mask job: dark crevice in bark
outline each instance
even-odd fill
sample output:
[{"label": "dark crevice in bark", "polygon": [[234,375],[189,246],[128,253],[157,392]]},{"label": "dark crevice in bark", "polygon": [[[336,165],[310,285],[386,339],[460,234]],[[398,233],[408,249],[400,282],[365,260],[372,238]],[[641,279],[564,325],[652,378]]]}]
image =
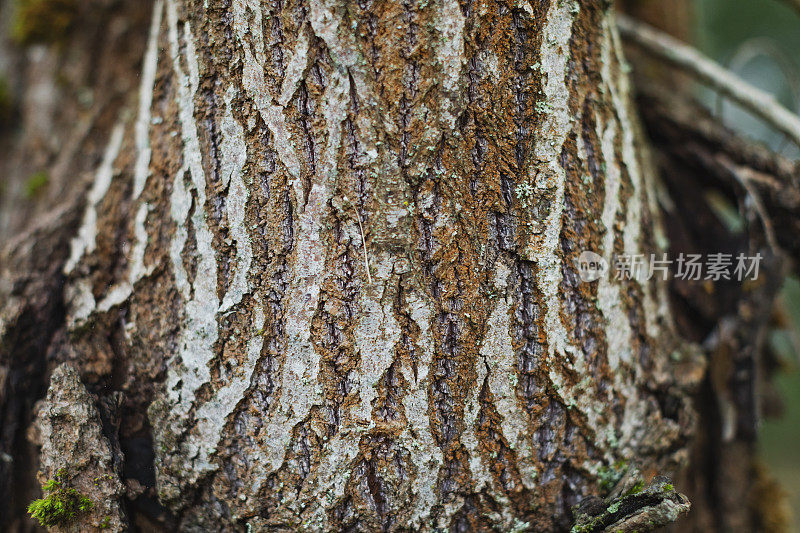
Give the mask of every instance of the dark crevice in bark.
[{"label": "dark crevice in bark", "polygon": [[535,281],[537,267],[533,262],[519,260],[516,265],[515,295],[514,300],[517,304],[515,311],[515,349],[517,353],[517,371],[520,375],[518,390],[525,404],[526,410],[533,415],[544,400],[543,393],[544,380],[541,366],[547,351],[546,341],[543,333],[540,329],[544,310],[540,307]]},{"label": "dark crevice in bark", "polygon": [[[568,190],[565,194],[560,241],[562,257],[562,280],[561,287],[563,302],[562,320],[567,328],[573,335],[589,365],[594,378],[600,383],[608,372],[606,365],[606,344],[603,325],[603,318],[596,305],[597,283],[584,283],[579,277],[577,269],[577,259],[584,250],[597,251],[601,249],[599,240],[600,230],[596,222],[601,215],[603,195],[601,191],[589,191],[582,193]],[[568,182],[581,182],[580,169],[566,168],[569,177]],[[593,198],[597,203],[587,205],[581,198]]]},{"label": "dark crevice in bark", "polygon": [[450,531],[454,533],[468,533],[474,531],[484,531],[489,530],[491,526],[482,514],[482,505],[478,498],[472,495],[469,495],[464,498],[464,503],[451,520]]},{"label": "dark crevice in bark", "polygon": [[[177,524],[175,518],[159,501],[155,493],[156,486],[155,467],[155,454],[152,435],[152,429],[148,422],[136,436],[120,438],[120,447],[125,459],[122,470],[122,479],[127,483],[133,481],[139,484],[143,490],[141,494],[132,493],[126,500],[126,505],[130,521],[135,531],[141,531],[137,526],[140,522],[140,516],[144,518],[151,523],[153,527],[159,527],[159,531],[168,531],[174,529]],[[123,417],[120,423],[123,425],[131,423]]]},{"label": "dark crevice in bark", "polygon": [[355,302],[359,291],[355,278],[355,269],[351,249],[351,238],[343,226],[344,220],[338,218],[335,210],[331,209],[331,234],[330,243],[333,247],[326,261],[328,270],[331,274],[323,284],[316,312],[312,321],[312,342],[320,358],[320,379],[324,387],[325,405],[322,409],[328,425],[326,435],[331,438],[339,431],[342,420],[351,406],[357,401],[357,395],[352,391],[350,374],[357,369],[361,358],[361,354],[355,351],[354,320],[357,310]]},{"label": "dark crevice in bark", "polygon": [[299,118],[299,124],[303,135],[302,140],[302,145],[306,160],[305,162],[308,168],[303,179],[303,207],[308,203],[308,196],[310,192],[312,184],[312,177],[316,172],[316,164],[315,141],[310,129],[309,121],[313,119],[313,112],[309,107],[309,99],[306,81],[301,81],[297,91],[297,101],[296,105]]},{"label": "dark crevice in bark", "polygon": [[[39,492],[36,477],[38,459],[34,447],[27,441],[25,429],[34,422],[33,409],[36,402],[45,396],[48,384],[48,365],[46,357],[50,341],[58,328],[63,327],[65,316],[64,302],[59,288],[51,293],[39,296],[51,301],[40,307],[29,307],[22,312],[2,340],[2,361],[8,369],[3,388],[3,396],[0,406],[3,430],[0,434],[3,458],[0,462],[0,497],[8,514],[0,517],[0,526],[11,529],[11,521],[18,517],[23,516],[31,495]],[[63,285],[62,275],[53,288]],[[13,461],[5,460],[13,454]]]},{"label": "dark crevice in bark", "polygon": [[[191,197],[191,202],[187,216],[186,235],[186,240],[183,249],[180,253],[188,284],[190,288],[190,297],[194,297],[194,284],[197,274],[198,261],[196,231],[193,218],[194,213],[197,208],[197,193],[192,189],[190,193]],[[188,171],[184,173],[184,180],[189,180]]]},{"label": "dark crevice in bark", "polygon": [[496,483],[502,488],[513,504],[517,513],[523,517],[531,513],[528,506],[533,496],[527,488],[523,485],[518,466],[517,454],[513,447],[502,434],[501,422],[504,415],[498,411],[495,405],[495,399],[490,389],[487,376],[482,385],[479,395],[480,409],[476,425],[482,453]]},{"label": "dark crevice in bark", "polygon": [[354,462],[352,474],[347,480],[344,497],[333,505],[328,513],[332,528],[341,531],[395,531],[399,528],[404,528],[401,517],[407,506],[411,503],[413,496],[410,491],[410,477],[413,471],[410,452],[396,444],[394,437],[388,434],[376,433],[361,438],[359,445],[360,451]]},{"label": "dark crevice in bark", "polygon": [[0,366],[3,370],[0,380],[0,497],[3,511],[0,515],[0,529],[11,530],[26,518],[27,504],[40,493],[36,472],[38,468],[38,450],[26,437],[27,430],[34,421],[34,406],[46,393],[51,368],[50,361],[61,356],[59,349],[63,346],[57,341],[65,339],[66,306],[64,296],[65,275],[61,271],[69,253],[69,236],[76,230],[80,207],[77,203],[62,207],[41,220],[28,232],[11,240],[0,253],[0,258],[4,279],[0,309],[5,317],[0,339]]}]

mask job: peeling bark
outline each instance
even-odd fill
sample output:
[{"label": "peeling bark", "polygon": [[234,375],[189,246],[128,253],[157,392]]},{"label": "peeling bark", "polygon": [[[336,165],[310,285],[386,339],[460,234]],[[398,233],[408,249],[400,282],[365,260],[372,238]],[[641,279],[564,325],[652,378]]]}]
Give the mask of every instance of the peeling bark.
[{"label": "peeling bark", "polygon": [[[459,2],[299,1],[288,2],[156,0],[138,28],[141,63],[128,62],[123,86],[138,99],[123,99],[90,127],[105,144],[83,157],[93,170],[73,228],[60,232],[70,251],[54,259],[66,284],[45,289],[64,308],[34,356],[10,343],[12,327],[2,323],[3,368],[25,361],[42,374],[28,398],[43,395],[45,349],[49,367],[70,360],[100,404],[122,393],[118,416],[121,477],[130,490],[119,513],[121,529],[203,531],[562,531],[572,524],[571,507],[590,496],[606,496],[608,478],[635,467],[646,475],[677,472],[686,462],[695,417],[685,392],[699,380],[689,347],[675,335],[664,283],[608,279],[582,284],[575,261],[581,252],[648,254],[666,248],[655,196],[656,172],[633,105],[613,11],[606,1]],[[10,454],[30,409],[0,396],[2,415],[18,417],[3,450]],[[1,524],[21,524],[20,505]],[[63,460],[41,451],[44,466]]]}]

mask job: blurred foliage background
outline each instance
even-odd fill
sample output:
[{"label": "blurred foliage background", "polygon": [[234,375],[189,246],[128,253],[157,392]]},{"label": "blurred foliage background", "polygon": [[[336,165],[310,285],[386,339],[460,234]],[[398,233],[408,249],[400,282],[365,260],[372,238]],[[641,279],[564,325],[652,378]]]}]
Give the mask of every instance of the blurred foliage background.
[{"label": "blurred foliage background", "polygon": [[[800,13],[781,0],[697,0],[695,7],[696,11],[695,46],[752,84],[774,95],[787,108],[800,112]],[[800,532],[800,373],[798,369],[798,340],[800,336],[800,282],[796,279],[788,279],[782,294],[789,320],[786,329],[776,329],[768,340],[781,357],[783,364],[776,381],[784,402],[783,416],[764,420],[761,433],[761,456],[789,494],[794,514],[794,531]],[[800,150],[760,121],[730,103],[722,101],[714,94],[707,90],[701,96],[726,124],[748,136],[764,142],[787,157],[800,158]]]}]

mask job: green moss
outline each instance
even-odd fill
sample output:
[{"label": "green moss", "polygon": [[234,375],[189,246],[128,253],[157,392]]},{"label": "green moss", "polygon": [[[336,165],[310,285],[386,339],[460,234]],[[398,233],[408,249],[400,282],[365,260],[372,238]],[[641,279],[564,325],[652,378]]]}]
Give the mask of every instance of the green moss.
[{"label": "green moss", "polygon": [[109,516],[105,516],[99,525],[100,530],[101,529],[108,529],[110,526],[111,517]]},{"label": "green moss", "polygon": [[46,493],[46,497],[32,501],[28,507],[28,513],[44,527],[51,527],[70,523],[79,515],[90,510],[93,505],[90,499],[72,488],[65,486],[66,472],[61,468],[55,477],[42,485],[42,490]]},{"label": "green moss", "polygon": [[40,171],[31,175],[25,183],[25,198],[32,199],[38,195],[49,183],[49,174],[44,171]]},{"label": "green moss", "polygon": [[663,486],[663,491],[667,492],[671,492],[674,491],[674,486],[671,484],[667,484]]},{"label": "green moss", "polygon": [[77,0],[17,0],[11,32],[14,40],[21,45],[27,45],[37,43],[51,43],[64,40],[76,17],[78,4]]},{"label": "green moss", "polygon": [[625,493],[625,496],[635,495],[641,493],[644,488],[644,482],[640,480],[630,489]]},{"label": "green moss", "polygon": [[602,523],[601,517],[594,517],[596,518],[587,521],[586,523],[576,524],[570,529],[570,533],[589,533],[595,531]]},{"label": "green moss", "polygon": [[61,486],[61,482],[56,479],[52,479],[45,482],[42,486],[42,490],[47,493],[52,492],[58,490]]}]

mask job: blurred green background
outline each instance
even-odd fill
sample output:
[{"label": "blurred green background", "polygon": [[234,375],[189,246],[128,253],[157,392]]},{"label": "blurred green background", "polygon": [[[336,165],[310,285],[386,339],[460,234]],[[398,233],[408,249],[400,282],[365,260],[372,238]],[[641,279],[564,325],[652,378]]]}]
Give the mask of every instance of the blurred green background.
[{"label": "blurred green background", "polygon": [[[774,95],[782,104],[796,112],[800,111],[800,13],[782,0],[697,0],[696,5],[696,44],[708,55],[737,73],[741,77],[758,87]],[[703,97],[722,115],[725,124],[743,130],[749,137],[762,140],[788,157],[800,157],[800,150],[762,122],[727,101],[723,102],[708,91]]]},{"label": "blurred green background", "polygon": [[[800,113],[800,14],[781,0],[699,0],[696,5],[697,13],[696,43],[704,52],[754,85],[774,95],[782,104]],[[777,376],[777,385],[786,405],[782,418],[764,420],[761,434],[761,455],[773,474],[789,493],[794,516],[794,531],[800,532],[800,379],[796,339],[800,337],[800,283],[795,279],[789,279],[782,295],[794,327],[794,331],[775,331],[770,339],[785,363],[784,368]],[[782,136],[745,112],[728,103],[722,103],[713,93],[705,92],[701,97],[721,114],[725,123],[752,138],[759,139],[788,157],[800,158],[800,150],[784,140]]]}]

